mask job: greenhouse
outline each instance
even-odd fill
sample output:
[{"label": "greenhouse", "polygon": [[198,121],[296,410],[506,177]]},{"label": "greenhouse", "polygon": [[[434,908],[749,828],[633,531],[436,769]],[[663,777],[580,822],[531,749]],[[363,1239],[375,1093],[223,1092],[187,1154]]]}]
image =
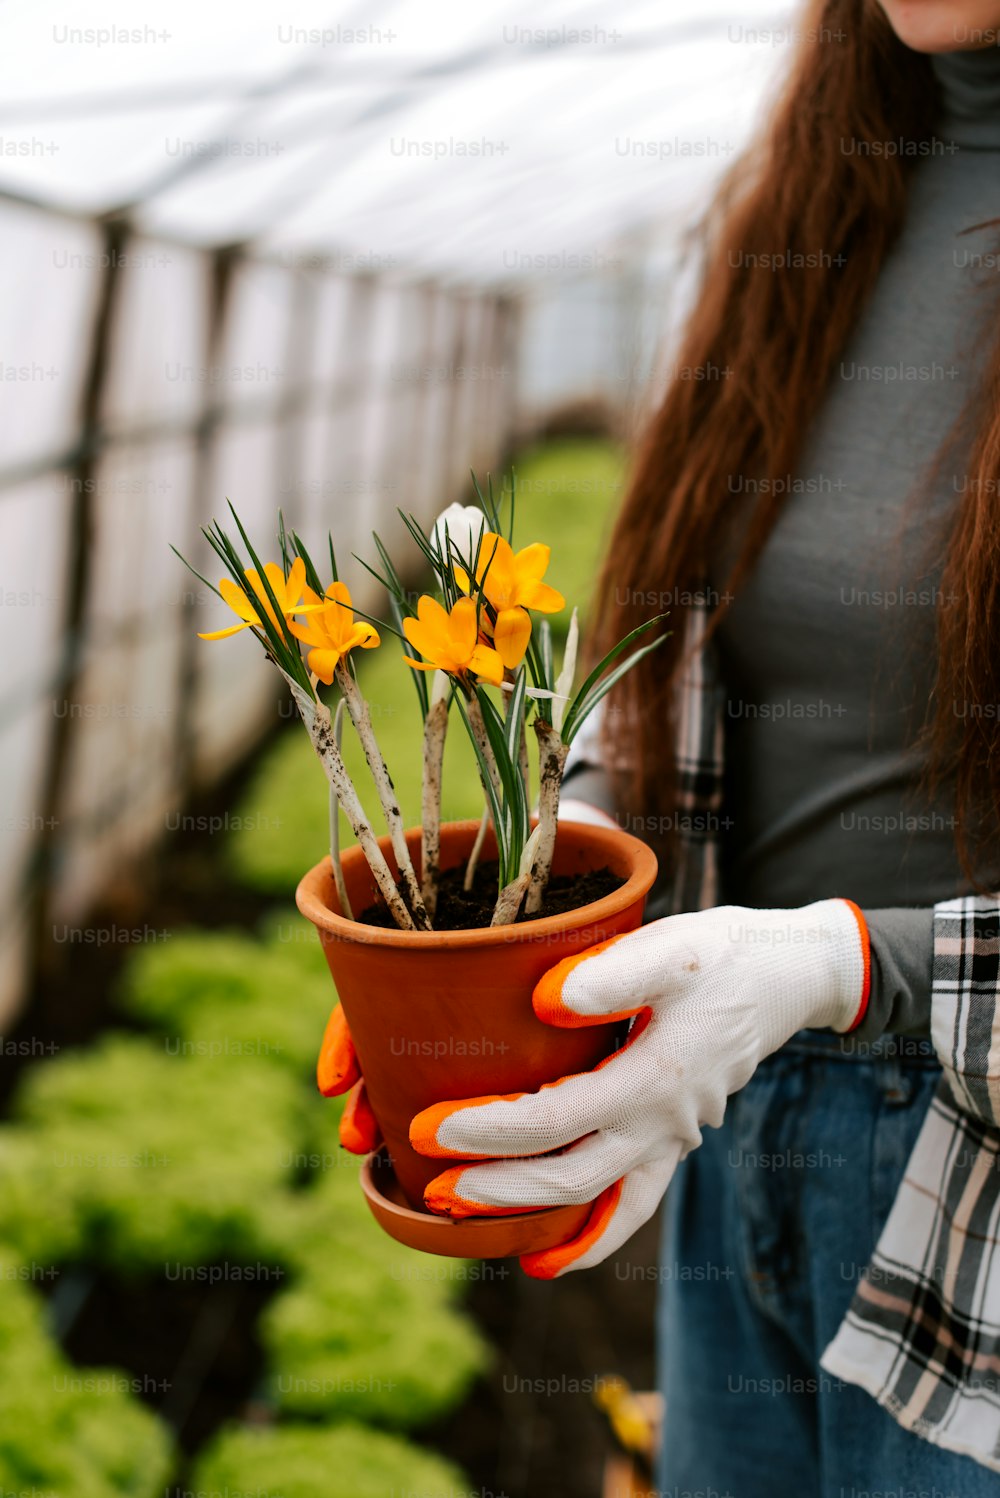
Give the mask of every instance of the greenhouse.
[{"label": "greenhouse", "polygon": [[[650,1498],[661,1417],[655,1309],[666,1280],[700,1276],[661,1257],[656,1217],[616,1186],[524,1199],[462,1125],[462,1098],[493,1107],[574,1083],[639,1038],[656,1001],[574,1011],[569,971],[552,997],[549,970],[639,926],[656,867],[638,818],[582,813],[598,721],[613,714],[619,683],[679,628],[678,594],[653,596],[600,651],[595,591],[644,428],[667,385],[728,379],[732,370],[678,363],[698,281],[702,220],[803,46],[843,44],[803,34],[816,18],[865,8],[632,0],[600,11],[544,0],[527,14],[497,0],[466,9],[414,0],[221,12],[180,0],[161,10],[8,1],[0,26],[0,222],[6,295],[0,302],[0,614],[2,618],[0,952],[0,1490],[70,1498],[253,1493],[271,1498]],[[561,1135],[517,1136],[540,1174],[597,1128],[586,1111]],[[602,1256],[588,1253],[621,1203],[644,1224]],[[856,912],[934,902],[858,891]],[[647,1152],[658,1198],[691,1139],[665,1162]],[[453,913],[492,879],[472,918]],[[465,1001],[474,989],[490,997],[489,1020]]]}]

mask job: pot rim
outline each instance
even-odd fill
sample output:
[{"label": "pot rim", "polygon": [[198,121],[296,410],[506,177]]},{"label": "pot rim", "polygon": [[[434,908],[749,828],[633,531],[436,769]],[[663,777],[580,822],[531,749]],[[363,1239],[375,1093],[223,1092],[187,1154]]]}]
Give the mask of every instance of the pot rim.
[{"label": "pot rim", "polygon": [[[566,934],[610,918],[645,896],[653,885],[658,867],[655,853],[645,842],[618,828],[568,822],[559,830],[570,831],[586,842],[628,853],[633,867],[624,884],[601,899],[565,912],[512,926],[467,928],[462,930],[421,932],[379,927],[346,919],[332,911],[320,895],[321,884],[332,877],[329,854],[301,878],[296,891],[297,909],[321,931],[347,942],[419,950],[478,948],[524,942],[539,942]],[[480,823],[477,819],[446,822],[441,828],[475,835]],[[359,846],[355,843],[343,856],[364,857]],[[422,836],[420,826],[405,833],[408,840]],[[388,838],[378,840],[385,850]]]}]

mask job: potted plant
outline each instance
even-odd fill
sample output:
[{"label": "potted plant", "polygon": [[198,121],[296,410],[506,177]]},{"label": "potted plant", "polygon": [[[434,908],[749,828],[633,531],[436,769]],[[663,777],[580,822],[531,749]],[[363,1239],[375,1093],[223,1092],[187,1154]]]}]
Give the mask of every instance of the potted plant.
[{"label": "potted plant", "polygon": [[[431,1104],[470,1096],[528,1091],[599,1063],[622,1042],[617,1025],[556,1029],[537,1020],[530,998],[540,976],[558,960],[638,926],[657,865],[649,847],[616,828],[557,823],[560,789],[570,747],[582,724],[622,674],[667,636],[638,642],[664,618],[659,615],[628,635],[575,687],[579,626],[574,608],[558,672],[548,616],[566,607],[564,597],[544,582],[550,549],[539,542],[514,551],[514,484],[500,503],[476,484],[477,506],[450,506],[428,535],[412,516],[402,516],[434,586],[414,603],[380,538],[374,537],[378,565],[363,564],[387,589],[392,620],[376,621],[356,609],[329,542],[329,580],[322,579],[300,537],[278,521],[279,562],[262,563],[230,505],[246,558],[217,522],[204,533],[228,572],[216,590],[238,622],[201,637],[212,641],[249,630],[284,676],[330,785],[331,855],[302,877],[298,906],[319,932],[386,1148],[367,1162],[362,1181],[375,1216],[395,1238],[431,1252],[479,1257],[519,1254],[563,1242],[582,1226],[588,1207],[560,1207],[519,1215],[452,1221],[426,1211],[422,1193],[441,1167],[412,1150],[407,1130],[414,1115]],[[379,647],[384,634],[397,635],[417,691],[423,720],[421,826],[407,831],[355,669],[355,651]],[[485,804],[481,820],[441,825],[441,778],[446,733],[456,715],[474,756]],[[340,752],[345,715],[360,740],[386,825],[381,837],[368,817]],[[340,854],[338,808],[343,810],[357,843]],[[529,743],[535,741],[539,808],[532,814]]]}]

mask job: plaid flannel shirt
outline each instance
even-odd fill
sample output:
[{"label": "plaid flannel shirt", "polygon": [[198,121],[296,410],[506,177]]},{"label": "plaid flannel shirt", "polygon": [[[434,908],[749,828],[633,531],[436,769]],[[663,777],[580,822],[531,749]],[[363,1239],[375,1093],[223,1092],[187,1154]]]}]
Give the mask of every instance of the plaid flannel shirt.
[{"label": "plaid flannel shirt", "polygon": [[[948,1450],[963,1453],[1000,1473],[1000,962],[1000,896],[957,898],[935,905],[931,1035],[944,1071],[877,1246],[839,1330],[820,1361],[829,1373],[865,1389],[904,1427]],[[723,812],[724,691],[713,646],[702,643],[708,608],[697,604],[689,613],[687,661],[678,697],[675,748],[678,777],[679,865],[669,888],[658,893],[651,915],[708,908],[718,900],[718,842]]]}]

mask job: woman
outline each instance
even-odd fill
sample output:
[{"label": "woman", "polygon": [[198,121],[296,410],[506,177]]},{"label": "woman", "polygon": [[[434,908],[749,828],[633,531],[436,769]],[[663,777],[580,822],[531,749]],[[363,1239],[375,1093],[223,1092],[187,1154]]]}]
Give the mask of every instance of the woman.
[{"label": "woman", "polygon": [[650,925],[553,969],[535,994],[538,1014],[558,1025],[637,1015],[627,1047],[602,1068],[517,1100],[470,1100],[414,1119],[413,1142],[431,1155],[481,1156],[490,1163],[442,1171],[427,1200],[456,1215],[598,1199],[582,1237],[524,1265],[549,1276],[606,1259],[653,1213],[667,1185],[660,1336],[665,1409],[661,1490],[760,1495],[890,1492],[995,1493],[1000,1465],[1000,1277],[992,1277],[998,1202],[998,898],[971,893],[1000,888],[1000,652],[996,626],[1000,568],[1000,376],[997,236],[1000,209],[1000,4],[979,0],[828,0],[799,17],[800,55],[765,135],[729,180],[710,225],[702,289],[676,367],[703,373],[670,386],[637,463],[599,590],[603,634],[612,641],[662,603],[671,608],[672,640],[623,682],[598,744],[578,758],[567,793],[659,842],[670,877]]},{"label": "woman", "polygon": [[[627,680],[607,725],[605,762],[627,770],[615,804],[606,775],[579,763],[566,794],[605,806],[636,831],[674,833],[674,909],[714,908],[664,919],[551,977],[535,1004],[557,1024],[641,1010],[648,1027],[609,1067],[517,1102],[467,1106],[414,1125],[427,1152],[522,1157],[443,1173],[433,1200],[452,1212],[602,1198],[583,1239],[527,1268],[554,1274],[610,1255],[654,1208],[669,1180],[660,1333],[666,1405],[662,1490],[762,1495],[884,1491],[996,1492],[997,1478],[962,1452],[1000,1469],[999,1305],[983,1295],[975,1246],[996,1235],[996,1145],[987,1104],[948,1120],[951,1097],[968,1104],[956,1056],[946,1055],[954,1087],[931,1108],[942,1074],[930,1035],[932,990],[944,1049],[958,984],[945,965],[972,920],[979,963],[996,966],[997,902],[941,908],[952,896],[1000,888],[996,809],[1000,801],[997,479],[1000,475],[997,237],[1000,201],[1000,3],[843,3],[799,15],[800,55],[765,137],[730,179],[712,225],[703,285],[677,367],[706,373],[671,385],[639,459],[599,590],[609,642],[664,602],[672,611],[671,672],[659,652]],[[912,1203],[897,1191],[922,1123],[965,1129],[964,1196],[945,1203],[945,1222],[972,1215],[950,1278],[906,1265],[943,1170]],[[723,777],[702,718],[718,706],[713,670],[722,682]],[[685,704],[675,762],[665,764],[663,724]],[[994,1016],[996,973],[990,970],[969,1004]],[[873,1252],[895,1202],[901,1221],[873,1265]],[[691,655],[699,616],[709,617],[710,648]],[[963,1275],[981,1288],[963,1321]],[[701,586],[704,609],[683,607]]]}]

